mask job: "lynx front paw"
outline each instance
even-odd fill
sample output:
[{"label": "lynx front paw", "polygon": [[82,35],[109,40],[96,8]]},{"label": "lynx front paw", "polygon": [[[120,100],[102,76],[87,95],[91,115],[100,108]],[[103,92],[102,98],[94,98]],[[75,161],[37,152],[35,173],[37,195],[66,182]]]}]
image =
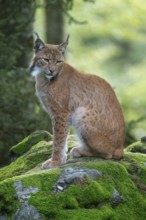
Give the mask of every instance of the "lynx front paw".
[{"label": "lynx front paw", "polygon": [[59,164],[55,161],[54,161],[51,159],[47,160],[42,164],[42,169],[49,169],[59,166]]}]

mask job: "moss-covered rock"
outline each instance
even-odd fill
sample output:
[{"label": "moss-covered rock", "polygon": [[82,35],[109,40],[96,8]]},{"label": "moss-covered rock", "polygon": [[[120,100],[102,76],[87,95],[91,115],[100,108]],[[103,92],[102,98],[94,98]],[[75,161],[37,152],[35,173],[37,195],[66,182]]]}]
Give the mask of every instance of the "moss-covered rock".
[{"label": "moss-covered rock", "polygon": [[[52,141],[47,142],[43,140],[33,146],[32,146],[15,161],[7,167],[0,169],[0,219],[33,219],[68,220],[78,220],[82,219],[87,220],[92,219],[99,220],[108,219],[117,220],[121,219],[142,220],[146,219],[146,155],[139,153],[125,152],[125,158],[119,162],[111,160],[105,160],[98,158],[82,158],[73,160],[69,160],[66,164],[56,169],[52,169],[43,171],[41,168],[41,164],[45,159],[49,157],[51,153]],[[69,139],[70,148],[74,143],[74,136]]]},{"label": "moss-covered rock", "polygon": [[141,153],[146,154],[146,142],[138,141],[128,146],[126,149],[127,152],[133,152],[133,153],[137,152]]},{"label": "moss-covered rock", "polygon": [[47,141],[47,142],[51,140],[52,140],[52,136],[49,132],[45,131],[38,131],[34,132],[27,137],[19,143],[11,148],[10,150],[10,154],[15,154],[19,156],[24,154],[25,153],[30,150],[30,148],[36,144],[41,141]]}]

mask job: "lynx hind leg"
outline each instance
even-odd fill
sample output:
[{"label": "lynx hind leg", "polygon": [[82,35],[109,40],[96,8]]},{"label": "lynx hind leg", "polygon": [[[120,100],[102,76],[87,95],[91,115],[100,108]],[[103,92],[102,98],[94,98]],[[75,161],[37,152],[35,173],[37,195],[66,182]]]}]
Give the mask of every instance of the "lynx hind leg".
[{"label": "lynx hind leg", "polygon": [[115,150],[115,146],[114,148],[113,144],[108,137],[101,133],[95,132],[90,133],[86,134],[86,141],[88,146],[93,150],[95,155],[93,156],[98,156],[100,157],[109,160],[107,159],[111,159],[113,158],[113,154]]},{"label": "lynx hind leg", "polygon": [[116,144],[110,140],[109,137],[104,135],[105,134],[100,133],[96,133],[92,132],[92,134],[90,134],[86,135],[86,141],[87,145],[91,148],[95,155],[93,156],[97,156],[96,155],[105,159],[114,159],[118,160],[122,158],[123,156],[123,147],[116,148],[118,147],[114,145]]},{"label": "lynx hind leg", "polygon": [[113,155],[113,153],[115,150],[108,138],[105,137],[94,130],[90,127],[87,126],[90,124],[84,123],[86,124],[82,123],[82,127],[81,125],[80,129],[76,129],[77,138],[79,145],[79,147],[76,147],[71,150],[71,156],[74,157],[90,156],[93,157],[101,157],[105,159],[112,159]]},{"label": "lynx hind leg", "polygon": [[106,159],[111,159],[113,158],[118,159],[122,157],[123,153],[121,149],[115,149],[115,147],[114,145],[106,135],[96,130],[91,128],[89,124],[85,123],[87,124],[82,124],[82,129],[76,134],[80,134],[78,137],[80,141],[80,147],[76,148],[73,148],[71,153],[74,157],[85,156],[89,156],[100,157]]},{"label": "lynx hind leg", "polygon": [[78,146],[72,148],[70,152],[70,154],[72,158],[77,157],[85,157],[83,156],[87,157],[90,156],[94,156],[94,152],[93,154],[92,149],[89,148],[86,144],[83,137],[79,131],[77,133],[77,130],[75,130],[76,132],[76,136],[78,144]]},{"label": "lynx hind leg", "polygon": [[113,154],[113,159],[119,160],[123,158],[124,154],[124,150],[123,147],[119,147],[121,148],[116,148]]},{"label": "lynx hind leg", "polygon": [[82,148],[78,147],[73,147],[70,152],[71,157],[73,158],[87,156],[93,156],[93,153],[90,151],[88,151]]},{"label": "lynx hind leg", "polygon": [[88,147],[84,141],[84,139],[82,135],[82,131],[83,131],[85,125],[83,121],[83,117],[84,119],[86,118],[87,110],[85,107],[80,107],[73,113],[72,118],[72,123],[75,130],[77,141],[78,143],[78,147],[73,147],[70,152],[71,157],[77,157],[90,156],[94,156],[92,150],[89,148]]},{"label": "lynx hind leg", "polygon": [[[112,159],[114,154],[115,148],[112,142],[109,137],[105,133],[101,131],[99,133],[99,128],[96,128],[96,126],[95,119],[91,116],[94,115],[92,111],[86,110],[88,109],[81,107],[83,108],[78,108],[74,114],[74,118],[73,118],[75,130],[80,144],[79,147],[73,148],[71,151],[71,155],[72,157],[91,156],[97,156],[101,157],[105,159]],[[115,152],[115,156],[119,154]]]}]

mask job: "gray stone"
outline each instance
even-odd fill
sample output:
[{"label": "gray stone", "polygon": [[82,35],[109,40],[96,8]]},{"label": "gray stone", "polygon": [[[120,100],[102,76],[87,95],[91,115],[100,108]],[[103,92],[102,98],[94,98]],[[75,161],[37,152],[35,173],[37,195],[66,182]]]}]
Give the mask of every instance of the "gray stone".
[{"label": "gray stone", "polygon": [[124,196],[121,196],[119,192],[117,191],[119,190],[114,189],[114,191],[112,195],[112,197],[111,204],[113,208],[119,205],[119,204],[124,202],[126,200],[122,197]]},{"label": "gray stone", "polygon": [[87,177],[90,177],[91,179],[95,179],[101,175],[101,172],[97,171],[99,170],[91,169],[87,169],[74,166],[76,167],[67,167],[63,168],[63,172],[62,173],[58,179],[56,183],[53,187],[55,193],[61,192],[65,190],[70,184],[83,182]]},{"label": "gray stone", "polygon": [[28,201],[31,196],[31,194],[38,192],[38,188],[29,187],[25,187],[23,186],[21,181],[18,181],[13,184],[14,188],[15,187],[17,194],[19,200],[21,205],[20,206],[20,207],[15,214],[13,218],[13,220],[22,220],[20,219],[27,220],[32,220],[30,219],[39,220],[43,220],[42,216],[38,213],[37,209],[31,205],[28,204]]},{"label": "gray stone", "polygon": [[6,220],[8,218],[4,216],[3,216],[0,212],[0,220]]},{"label": "gray stone", "polygon": [[43,219],[38,212],[33,206],[29,205],[26,203],[22,203],[19,210],[16,212],[13,218],[13,220],[22,220],[20,219],[26,220],[30,220],[32,219],[37,220],[41,220]]},{"label": "gray stone", "polygon": [[57,188],[59,191],[63,191],[64,189],[62,186],[58,185],[57,184]]},{"label": "gray stone", "polygon": [[37,188],[29,187],[23,187],[22,182],[20,181],[18,181],[13,184],[13,185],[15,188],[17,192],[18,199],[21,201],[19,202],[28,201],[31,196],[31,194],[38,192],[38,189]]}]

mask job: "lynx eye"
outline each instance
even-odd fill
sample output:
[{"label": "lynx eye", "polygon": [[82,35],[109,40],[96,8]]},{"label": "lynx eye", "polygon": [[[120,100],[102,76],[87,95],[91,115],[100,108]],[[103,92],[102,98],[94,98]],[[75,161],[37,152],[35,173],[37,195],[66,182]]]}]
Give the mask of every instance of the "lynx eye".
[{"label": "lynx eye", "polygon": [[48,63],[50,62],[50,60],[46,58],[42,58],[42,60]]},{"label": "lynx eye", "polygon": [[63,63],[62,62],[62,60],[57,60],[57,64]]}]

